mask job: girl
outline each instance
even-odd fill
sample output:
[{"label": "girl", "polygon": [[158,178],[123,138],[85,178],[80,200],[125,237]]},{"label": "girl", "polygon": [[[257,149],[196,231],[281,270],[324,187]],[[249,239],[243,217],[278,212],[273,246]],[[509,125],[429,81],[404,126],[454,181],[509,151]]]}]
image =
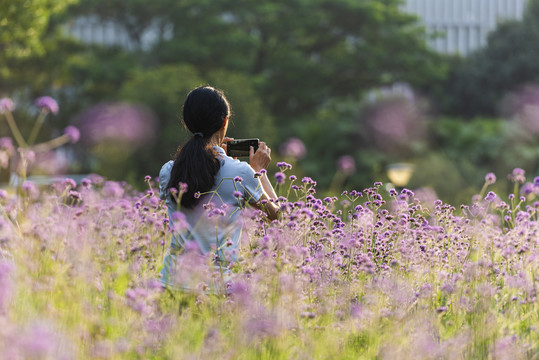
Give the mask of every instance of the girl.
[{"label": "girl", "polygon": [[167,204],[170,227],[173,231],[170,248],[165,257],[160,279],[164,286],[178,284],[178,265],[182,260],[182,253],[195,243],[197,250],[203,255],[216,251],[216,261],[222,264],[227,261],[223,248],[232,255],[232,261],[237,253],[241,231],[241,226],[238,221],[242,208],[246,203],[265,212],[269,219],[277,219],[278,206],[268,200],[278,198],[264,170],[270,163],[271,150],[264,142],[260,142],[256,153],[251,146],[249,163],[226,156],[226,142],[233,140],[225,136],[227,131],[230,114],[230,105],[222,92],[209,86],[193,89],[188,95],[183,106],[183,123],[193,136],[179,149],[174,160],[163,165],[159,175],[160,196]]}]

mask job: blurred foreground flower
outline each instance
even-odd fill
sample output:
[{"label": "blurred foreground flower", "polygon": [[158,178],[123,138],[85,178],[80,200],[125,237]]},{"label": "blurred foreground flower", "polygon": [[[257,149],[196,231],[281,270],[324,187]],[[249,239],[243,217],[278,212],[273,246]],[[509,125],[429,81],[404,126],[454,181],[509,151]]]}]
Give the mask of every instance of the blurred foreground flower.
[{"label": "blurred foreground flower", "polygon": [[80,131],[74,126],[69,126],[64,129],[64,133],[68,138],[71,143],[75,143],[79,141],[80,137]]},{"label": "blurred foreground flower", "polygon": [[8,166],[9,159],[12,155],[14,153],[14,149],[12,139],[7,137],[3,137],[1,138],[0,139],[0,168],[7,168]]},{"label": "blurred foreground flower", "polygon": [[0,114],[2,114],[8,111],[11,112],[15,109],[15,106],[13,101],[9,98],[4,98],[0,99]]}]

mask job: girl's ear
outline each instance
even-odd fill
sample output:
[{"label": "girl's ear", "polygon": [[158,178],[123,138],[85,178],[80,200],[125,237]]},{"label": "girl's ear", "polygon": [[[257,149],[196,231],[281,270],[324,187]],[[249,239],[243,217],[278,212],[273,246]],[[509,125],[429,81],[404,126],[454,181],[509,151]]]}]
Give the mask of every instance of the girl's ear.
[{"label": "girl's ear", "polygon": [[226,117],[225,118],[222,125],[221,129],[225,129],[227,127],[228,121],[228,116]]}]

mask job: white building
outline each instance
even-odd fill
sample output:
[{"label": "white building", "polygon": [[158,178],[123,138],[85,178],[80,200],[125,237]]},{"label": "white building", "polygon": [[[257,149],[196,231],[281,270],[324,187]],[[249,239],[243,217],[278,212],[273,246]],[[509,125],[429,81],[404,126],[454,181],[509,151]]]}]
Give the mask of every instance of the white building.
[{"label": "white building", "polygon": [[[425,24],[428,34],[432,36],[429,41],[432,48],[441,53],[465,55],[476,49],[486,45],[488,33],[494,29],[499,22],[508,19],[521,19],[525,10],[527,0],[406,0],[402,7],[404,11],[418,15]],[[125,30],[119,25],[110,21],[103,21],[96,17],[89,16],[73,20],[68,26],[68,33],[88,43],[98,43],[108,45],[118,45],[131,50],[138,48],[147,49],[160,38],[170,38],[172,34],[172,28],[155,24],[146,29],[142,35],[141,44],[134,44]]]},{"label": "white building", "polygon": [[472,51],[486,45],[488,33],[494,29],[499,22],[509,19],[521,20],[525,10],[527,0],[406,0],[403,10],[418,15],[424,23],[429,35],[438,35],[429,40],[431,47],[437,51],[442,53],[466,55]]},{"label": "white building", "polygon": [[101,44],[106,45],[117,45],[129,50],[134,50],[140,48],[143,50],[147,50],[157,41],[161,39],[169,39],[172,35],[172,30],[171,26],[160,26],[161,24],[157,22],[148,27],[142,34],[139,44],[134,43],[129,36],[127,31],[119,24],[109,20],[103,20],[96,16],[78,17],[67,24],[67,31],[70,35],[87,43]]}]

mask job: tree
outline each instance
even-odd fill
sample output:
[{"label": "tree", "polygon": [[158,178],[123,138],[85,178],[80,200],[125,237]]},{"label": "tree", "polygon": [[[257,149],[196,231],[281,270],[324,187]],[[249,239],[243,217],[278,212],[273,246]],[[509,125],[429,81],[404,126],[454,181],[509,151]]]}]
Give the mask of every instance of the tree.
[{"label": "tree", "polygon": [[186,61],[195,65],[203,71],[218,67],[244,72],[256,79],[261,96],[268,105],[271,112],[283,125],[294,119],[311,116],[322,103],[334,97],[354,96],[373,87],[402,80],[422,87],[427,79],[438,76],[437,57],[427,49],[424,39],[424,32],[414,16],[400,12],[400,0],[370,1],[326,0],[296,0],[278,1],[226,0],[214,1],[204,0],[200,1],[179,1],[170,16],[174,26],[173,37],[157,45],[155,51],[157,62],[168,62]]},{"label": "tree", "polygon": [[155,111],[159,122],[156,144],[152,147],[136,153],[132,160],[131,171],[140,174],[149,173],[157,173],[162,163],[173,156],[177,147],[183,143],[191,135],[184,131],[181,125],[181,107],[186,96],[193,88],[206,84],[210,84],[224,91],[232,107],[231,125],[228,131],[228,135],[237,138],[258,136],[264,141],[271,143],[275,137],[275,131],[273,125],[273,119],[268,114],[248,78],[242,74],[217,70],[203,74],[198,72],[196,68],[188,64],[166,65],[152,69],[133,72],[130,80],[123,85],[120,94],[120,98],[139,104],[145,104]]},{"label": "tree", "polygon": [[141,50],[143,46],[143,34],[151,28],[158,30],[158,38],[162,40],[165,35],[166,27],[169,22],[169,12],[172,1],[168,0],[151,0],[153,1],[141,0],[112,1],[104,0],[83,0],[76,6],[71,9],[71,14],[75,16],[86,16],[97,17],[103,21],[109,21],[120,25],[127,33],[131,42],[136,50]]},{"label": "tree", "polygon": [[508,21],[501,24],[489,35],[487,47],[479,50],[466,59],[457,60],[453,67],[448,79],[449,98],[443,110],[447,113],[465,117],[488,116],[499,115],[503,98],[509,93],[518,90],[521,86],[539,82],[539,0],[530,0],[522,21]]},{"label": "tree", "polygon": [[18,60],[30,57],[31,55],[43,53],[44,49],[42,43],[43,37],[48,27],[51,16],[62,12],[69,5],[78,0],[26,0],[22,1],[4,0],[0,0],[0,77],[5,79],[10,77],[12,70],[7,63],[10,60]]}]

